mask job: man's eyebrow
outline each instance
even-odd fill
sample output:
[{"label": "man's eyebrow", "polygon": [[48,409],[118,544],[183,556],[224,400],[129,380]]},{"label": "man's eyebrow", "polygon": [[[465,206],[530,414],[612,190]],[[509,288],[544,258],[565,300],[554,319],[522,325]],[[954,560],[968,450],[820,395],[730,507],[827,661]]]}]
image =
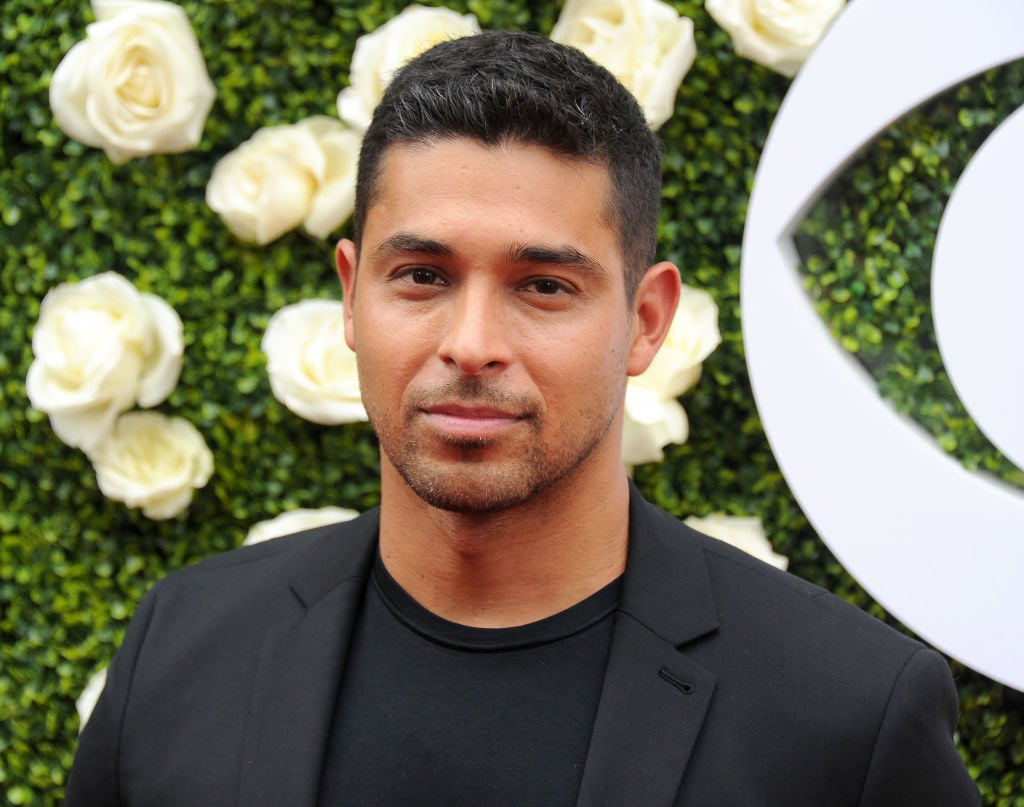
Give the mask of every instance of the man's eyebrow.
[{"label": "man's eyebrow", "polygon": [[586,274],[608,276],[608,270],[598,261],[570,245],[557,245],[534,244],[532,245],[514,245],[508,250],[507,259],[510,263],[525,264],[540,264],[575,267],[580,269]]},{"label": "man's eyebrow", "polygon": [[[608,270],[598,261],[570,245],[524,244],[514,244],[506,251],[506,260],[513,264],[529,264],[574,267],[589,275],[608,276]],[[406,232],[398,232],[385,239],[374,248],[373,255],[378,258],[400,254],[424,254],[442,257],[454,256],[457,250],[449,243]]]},{"label": "man's eyebrow", "polygon": [[432,239],[419,236],[409,233],[399,232],[390,236],[375,247],[374,256],[379,258],[387,255],[419,253],[440,256],[450,256],[455,252],[450,244]]}]

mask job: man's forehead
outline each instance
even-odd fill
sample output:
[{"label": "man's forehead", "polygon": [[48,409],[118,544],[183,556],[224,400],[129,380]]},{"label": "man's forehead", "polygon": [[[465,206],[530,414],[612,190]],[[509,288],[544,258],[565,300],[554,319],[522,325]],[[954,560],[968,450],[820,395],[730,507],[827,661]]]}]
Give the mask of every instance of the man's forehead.
[{"label": "man's forehead", "polygon": [[[596,213],[598,219],[609,228],[615,229],[614,203],[611,172],[606,164],[563,154],[541,144],[512,140],[491,144],[478,139],[459,135],[451,135],[391,143],[381,152],[376,171],[367,193],[364,217],[364,226],[385,197],[407,196],[414,191],[408,185],[417,181],[421,175],[436,174],[438,166],[431,153],[440,150],[464,149],[471,159],[473,152],[499,156],[535,152],[544,155],[552,161],[552,165],[561,165],[583,182],[597,188],[596,192],[588,195],[601,203]],[[453,153],[452,158],[442,165],[444,177],[449,177],[457,171],[471,176],[474,171],[474,159],[461,160]],[[491,166],[476,166],[476,174],[482,180],[495,181],[495,173]],[[575,184],[576,180],[570,179],[565,188]]]}]

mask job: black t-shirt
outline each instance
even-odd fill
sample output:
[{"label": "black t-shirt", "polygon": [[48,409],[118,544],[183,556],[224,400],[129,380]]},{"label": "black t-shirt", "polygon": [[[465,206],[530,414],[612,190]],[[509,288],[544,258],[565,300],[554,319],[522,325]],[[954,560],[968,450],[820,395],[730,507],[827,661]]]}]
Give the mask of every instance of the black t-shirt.
[{"label": "black t-shirt", "polygon": [[575,805],[600,693],[610,644],[619,589],[618,580],[568,610],[529,625],[496,629],[476,628],[445,621],[423,608],[397,586],[378,557],[346,660],[320,787],[320,805],[467,807]]}]

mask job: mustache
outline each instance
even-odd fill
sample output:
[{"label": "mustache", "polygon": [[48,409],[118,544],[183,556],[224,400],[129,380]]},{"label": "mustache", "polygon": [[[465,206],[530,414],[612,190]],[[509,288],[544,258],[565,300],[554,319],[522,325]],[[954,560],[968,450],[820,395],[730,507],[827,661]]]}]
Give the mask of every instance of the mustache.
[{"label": "mustache", "polygon": [[524,417],[532,417],[540,412],[540,406],[534,398],[526,394],[514,393],[479,379],[463,377],[452,379],[440,385],[410,392],[408,402],[410,409],[419,410],[449,404],[458,404],[468,406],[491,406]]}]

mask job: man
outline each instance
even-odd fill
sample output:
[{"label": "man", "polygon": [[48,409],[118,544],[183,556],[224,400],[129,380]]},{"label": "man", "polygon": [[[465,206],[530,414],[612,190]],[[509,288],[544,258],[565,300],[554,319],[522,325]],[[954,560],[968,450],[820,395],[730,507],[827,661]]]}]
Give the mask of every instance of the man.
[{"label": "man", "polygon": [[410,63],[392,82],[367,134],[360,159],[354,240],[340,242],[337,256],[346,309],[346,339],[357,354],[364,402],[381,444],[381,507],[355,521],[268,542],[206,561],[157,583],[134,617],[80,745],[68,788],[68,807],[84,805],[766,805],[819,807],[977,805],[979,796],[951,740],[958,704],[942,658],[827,593],[689,529],[643,501],[627,480],[620,455],[625,382],[649,364],[671,323],[680,290],[676,267],[653,262],[660,180],[658,143],[626,89],[579,53],[530,34],[490,33],[442,44]]}]

